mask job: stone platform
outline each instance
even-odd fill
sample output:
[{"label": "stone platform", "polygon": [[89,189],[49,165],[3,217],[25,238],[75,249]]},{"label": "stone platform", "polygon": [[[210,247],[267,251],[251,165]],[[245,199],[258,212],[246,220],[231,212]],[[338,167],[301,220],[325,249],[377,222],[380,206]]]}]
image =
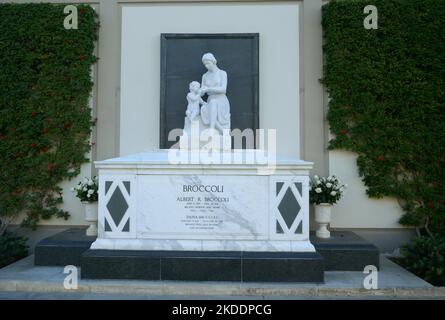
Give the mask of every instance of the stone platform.
[{"label": "stone platform", "polygon": [[62,266],[35,266],[33,255],[0,269],[0,299],[135,299],[152,300],[159,299],[190,300],[262,299],[383,299],[445,299],[445,287],[434,287],[386,258],[380,255],[380,269],[378,279],[378,289],[370,290],[363,288],[363,280],[366,275],[361,271],[325,271],[325,283],[265,283],[243,282],[215,282],[124,280],[102,280],[80,279],[76,290],[66,290],[63,285],[66,275]]},{"label": "stone platform", "polygon": [[140,251],[88,250],[96,238],[85,236],[85,229],[79,228],[72,228],[43,240],[35,248],[35,265],[42,266],[58,266],[73,265],[82,266],[82,278],[111,279],[144,279],[197,280],[201,279],[227,281],[264,281],[268,278],[275,282],[285,281],[292,282],[323,282],[323,271],[362,271],[366,265],[374,265],[379,268],[379,253],[376,247],[351,231],[332,231],[330,239],[320,239],[311,234],[311,240],[318,253],[276,253],[254,252],[207,252],[161,251]]},{"label": "stone platform", "polygon": [[353,232],[349,231],[331,231],[331,237],[327,239],[319,238],[315,236],[315,232],[311,232],[310,238],[311,242],[324,259],[325,271],[362,271],[366,265],[373,265],[379,268],[379,251],[377,247],[359,236]]},{"label": "stone platform", "polygon": [[81,257],[84,252],[89,249],[91,245],[96,239],[96,237],[86,236],[86,228],[71,228],[39,241],[35,247],[34,264],[37,266],[63,266],[70,265],[81,266]]}]

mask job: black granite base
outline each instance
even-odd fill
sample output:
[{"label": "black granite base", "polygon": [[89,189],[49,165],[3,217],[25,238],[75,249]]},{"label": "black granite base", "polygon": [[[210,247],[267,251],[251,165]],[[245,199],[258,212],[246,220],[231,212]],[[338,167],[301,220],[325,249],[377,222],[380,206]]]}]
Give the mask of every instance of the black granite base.
[{"label": "black granite base", "polygon": [[71,228],[67,230],[42,240],[36,245],[35,249],[34,264],[40,266],[60,266],[73,265],[80,266],[81,260],[81,255],[90,248],[91,244],[95,241],[96,237],[86,236],[86,228]]},{"label": "black granite base", "polygon": [[289,252],[285,253],[253,252],[198,252],[176,251],[125,251],[103,250],[88,250],[82,255],[81,274],[82,279],[129,279],[162,280],[206,281],[269,282],[305,282],[320,283],[324,281],[324,270],[322,257],[317,253],[295,253]]},{"label": "black granite base", "polygon": [[316,249],[324,258],[326,271],[363,271],[365,266],[369,265],[373,265],[379,268],[379,251],[377,247],[350,231],[331,231],[331,237],[327,239],[322,239],[315,236],[315,233],[311,233],[310,240]]},{"label": "black granite base", "polygon": [[[319,254],[323,257],[325,271],[362,271],[366,265],[374,265],[379,268],[379,252],[377,247],[350,231],[332,231],[330,239],[320,239],[311,234],[311,241]],[[35,248],[35,265],[46,266],[52,266],[81,265],[81,255],[90,248],[96,237],[89,237],[85,235],[85,228],[72,228],[40,241]],[[243,253],[242,260],[240,252],[219,253],[219,264],[224,264],[226,269],[240,269],[242,264],[243,272],[239,271],[239,275],[231,277],[237,281],[243,277],[243,281],[257,281],[256,277],[268,278],[269,266],[273,269],[275,263],[280,266],[282,272],[274,273],[274,277],[278,280],[281,274],[290,274],[289,278],[298,276],[293,274],[294,268],[298,270],[304,266],[298,264],[298,259],[283,259],[273,260],[273,253],[269,253],[269,258],[262,257],[254,256],[258,253]],[[179,281],[182,274],[177,271],[177,261],[181,261],[182,272],[189,275],[183,277],[190,279],[195,272],[195,279],[210,278],[205,273],[206,268],[212,272],[214,260],[205,260],[196,251],[192,257],[189,253],[173,252],[169,256],[168,252],[163,252],[163,270],[164,277],[171,278],[176,277]],[[133,256],[137,256],[137,251],[133,254],[128,256],[129,261],[124,264],[125,268],[137,269],[141,260],[133,261]],[[196,272],[194,260],[201,257],[202,272]],[[160,253],[153,252],[152,257],[160,261]],[[311,270],[307,269],[308,279],[312,279]],[[124,251],[117,251],[119,259]],[[186,272],[186,268],[190,268],[190,272]],[[90,263],[95,257],[91,256]],[[219,274],[212,277],[218,278]],[[145,258],[148,259],[146,252]],[[100,259],[97,263],[101,264]],[[254,266],[261,266],[260,268]]]}]

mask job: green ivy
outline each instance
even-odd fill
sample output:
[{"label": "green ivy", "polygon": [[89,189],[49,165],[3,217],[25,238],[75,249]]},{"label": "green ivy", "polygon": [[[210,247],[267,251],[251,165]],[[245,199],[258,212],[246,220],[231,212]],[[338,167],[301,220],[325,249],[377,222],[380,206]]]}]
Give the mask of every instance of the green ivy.
[{"label": "green ivy", "polygon": [[19,236],[9,233],[4,233],[0,238],[0,268],[1,268],[23,258],[27,256],[29,248],[27,244],[27,238]]},{"label": "green ivy", "polygon": [[92,125],[91,112],[88,102],[93,85],[91,77],[91,66],[98,59],[93,55],[98,28],[96,12],[88,5],[78,5],[78,29],[66,30],[63,23],[66,16],[63,12],[65,5],[40,4],[0,4],[0,187],[0,219],[5,221],[21,212],[25,213],[24,226],[35,228],[38,220],[56,217],[67,219],[69,214],[58,207],[62,202],[62,193],[58,184],[79,174],[81,164],[88,161],[85,155],[90,151],[89,139]]},{"label": "green ivy", "polygon": [[[323,7],[324,51],[325,56],[324,83],[330,95],[328,119],[334,137],[330,142],[329,149],[345,149],[358,154],[357,165],[369,196],[377,198],[388,196],[397,198],[405,213],[399,222],[405,225],[417,227],[419,232],[432,236],[445,234],[445,45],[445,0],[345,0],[341,1],[331,1]],[[378,30],[366,30],[362,24],[366,15],[362,12],[366,5],[375,5],[378,10]]]},{"label": "green ivy", "polygon": [[433,284],[439,286],[445,286],[445,237],[438,237],[434,238],[424,236],[418,237],[409,245],[402,247],[402,257],[400,261],[402,265],[412,272]]}]

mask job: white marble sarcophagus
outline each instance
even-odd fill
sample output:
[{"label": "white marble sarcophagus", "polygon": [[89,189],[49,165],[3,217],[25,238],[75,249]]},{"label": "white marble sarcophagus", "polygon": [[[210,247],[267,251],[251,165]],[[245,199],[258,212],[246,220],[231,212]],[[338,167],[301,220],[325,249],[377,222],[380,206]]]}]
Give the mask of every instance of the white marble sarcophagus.
[{"label": "white marble sarcophagus", "polygon": [[[99,236],[90,249],[127,250],[174,250],[197,251],[250,251],[283,252],[314,252],[315,250],[309,239],[309,171],[312,167],[312,163],[290,158],[277,158],[272,165],[261,150],[245,150],[231,151],[217,154],[212,163],[202,163],[202,158],[192,152],[187,153],[188,159],[179,163],[173,163],[168,150],[160,150],[151,152],[94,162],[99,171]],[[261,154],[263,164],[258,164],[258,159]],[[222,162],[215,161],[219,157]]]}]

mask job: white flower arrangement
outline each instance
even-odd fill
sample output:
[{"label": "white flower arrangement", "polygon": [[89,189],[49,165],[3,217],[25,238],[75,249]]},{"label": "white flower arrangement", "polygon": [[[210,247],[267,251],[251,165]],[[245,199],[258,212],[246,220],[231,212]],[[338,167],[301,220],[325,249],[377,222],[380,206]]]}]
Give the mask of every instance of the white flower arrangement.
[{"label": "white flower arrangement", "polygon": [[334,175],[327,177],[319,177],[316,174],[310,182],[310,202],[316,204],[324,203],[335,204],[343,195],[347,186],[346,184],[341,184],[338,178]]},{"label": "white flower arrangement", "polygon": [[71,191],[76,193],[76,196],[83,202],[94,202],[98,201],[98,179],[96,176],[91,179],[87,178],[85,178],[76,185],[76,187],[72,188]]}]

